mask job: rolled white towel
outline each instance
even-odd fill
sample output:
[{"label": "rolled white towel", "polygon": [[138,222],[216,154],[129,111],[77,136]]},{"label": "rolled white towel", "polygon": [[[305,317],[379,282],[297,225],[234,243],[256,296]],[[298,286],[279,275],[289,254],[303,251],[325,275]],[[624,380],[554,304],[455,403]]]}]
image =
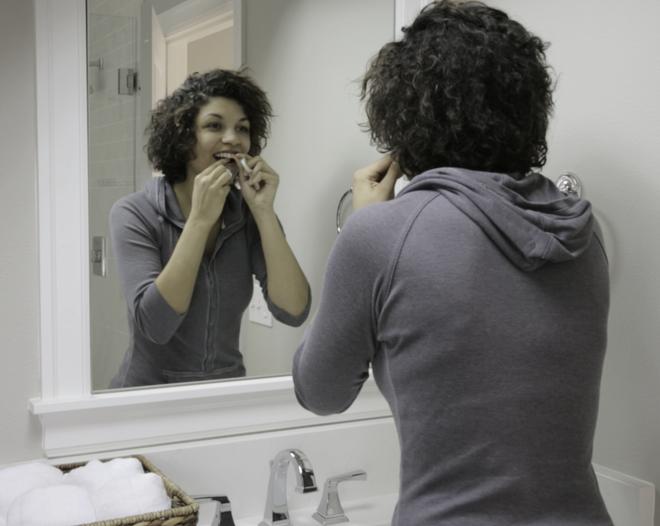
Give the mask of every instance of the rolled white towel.
[{"label": "rolled white towel", "polygon": [[172,509],[171,508],[171,500],[167,494],[161,477],[153,473],[147,473],[133,476],[127,479],[121,479],[111,480],[98,490],[92,493],[92,502],[98,521]]},{"label": "rolled white towel", "polygon": [[23,494],[33,489],[50,485],[61,484],[63,479],[63,473],[58,469],[43,462],[31,462],[8,467],[0,470],[0,517],[4,519],[7,515],[10,506],[14,500]]},{"label": "rolled white towel", "polygon": [[60,484],[31,490],[17,498],[10,507],[7,517],[7,526],[69,526],[96,521],[96,517],[89,494],[85,489],[77,486]]},{"label": "rolled white towel", "polygon": [[90,493],[98,489],[108,482],[111,478],[111,474],[107,466],[101,461],[95,459],[82,466],[74,469],[65,474],[63,480],[65,484],[75,485],[87,489]]},{"label": "rolled white towel", "polygon": [[127,478],[144,473],[143,467],[140,461],[136,458],[132,457],[126,458],[115,458],[105,463],[111,473],[112,479]]},{"label": "rolled white towel", "polygon": [[96,491],[112,480],[129,478],[136,475],[145,473],[138,458],[117,458],[107,462],[103,462],[96,459],[90,461],[85,465],[74,469],[64,475],[64,483],[76,485],[86,488],[91,493]]}]

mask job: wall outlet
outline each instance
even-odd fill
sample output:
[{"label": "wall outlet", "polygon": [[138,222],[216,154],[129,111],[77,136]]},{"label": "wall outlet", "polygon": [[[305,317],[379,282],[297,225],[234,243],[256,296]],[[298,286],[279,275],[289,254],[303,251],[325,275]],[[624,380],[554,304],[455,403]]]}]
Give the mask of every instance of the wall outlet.
[{"label": "wall outlet", "polygon": [[269,327],[273,327],[273,320],[272,315],[269,310],[263,295],[260,285],[255,278],[254,282],[252,299],[249,306],[249,321],[258,324]]}]

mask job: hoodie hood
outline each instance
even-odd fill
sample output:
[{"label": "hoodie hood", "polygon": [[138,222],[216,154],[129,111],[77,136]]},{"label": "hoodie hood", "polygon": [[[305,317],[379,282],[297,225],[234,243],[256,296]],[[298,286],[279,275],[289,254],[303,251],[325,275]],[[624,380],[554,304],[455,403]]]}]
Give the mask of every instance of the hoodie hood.
[{"label": "hoodie hood", "polygon": [[456,168],[438,168],[417,175],[398,195],[404,195],[411,192],[432,190],[438,192],[476,223],[513,264],[526,271],[533,271],[548,262],[555,263],[569,261],[579,257],[588,247],[592,237],[593,221],[590,202],[561,192],[549,179],[536,172],[518,180],[505,174],[485,172]]},{"label": "hoodie hood", "polygon": [[155,177],[147,181],[144,188],[145,196],[155,209],[159,216],[167,219],[182,228],[185,221],[184,216],[180,208],[173,189],[171,185],[166,181],[165,177]]}]

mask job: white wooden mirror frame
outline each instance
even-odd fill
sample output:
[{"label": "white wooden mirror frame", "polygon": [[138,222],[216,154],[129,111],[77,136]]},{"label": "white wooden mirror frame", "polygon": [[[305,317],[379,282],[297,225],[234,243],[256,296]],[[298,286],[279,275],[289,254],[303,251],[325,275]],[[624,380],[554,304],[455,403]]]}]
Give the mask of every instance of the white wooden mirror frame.
[{"label": "white wooden mirror frame", "polygon": [[[42,425],[44,453],[50,457],[82,454],[202,439],[243,433],[365,419],[389,417],[390,411],[371,379],[353,407],[341,415],[319,418],[300,408],[295,400],[291,376],[286,376],[97,393],[91,393],[90,366],[88,200],[87,165],[86,12],[84,0],[34,0],[36,27],[37,138],[40,270],[40,295],[41,397],[29,401],[29,409],[39,417]],[[424,4],[425,0],[395,0],[395,33]]]}]

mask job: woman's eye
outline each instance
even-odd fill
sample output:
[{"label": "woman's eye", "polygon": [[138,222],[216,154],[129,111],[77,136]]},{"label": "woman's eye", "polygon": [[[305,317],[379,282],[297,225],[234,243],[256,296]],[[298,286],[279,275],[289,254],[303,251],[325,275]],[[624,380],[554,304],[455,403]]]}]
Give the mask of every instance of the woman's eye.
[{"label": "woman's eye", "polygon": [[221,126],[220,123],[214,122],[212,123],[207,124],[207,128],[214,129],[220,129]]},{"label": "woman's eye", "polygon": [[250,132],[250,129],[247,127],[240,127],[239,130],[240,131],[243,133],[247,133],[246,134]]}]

